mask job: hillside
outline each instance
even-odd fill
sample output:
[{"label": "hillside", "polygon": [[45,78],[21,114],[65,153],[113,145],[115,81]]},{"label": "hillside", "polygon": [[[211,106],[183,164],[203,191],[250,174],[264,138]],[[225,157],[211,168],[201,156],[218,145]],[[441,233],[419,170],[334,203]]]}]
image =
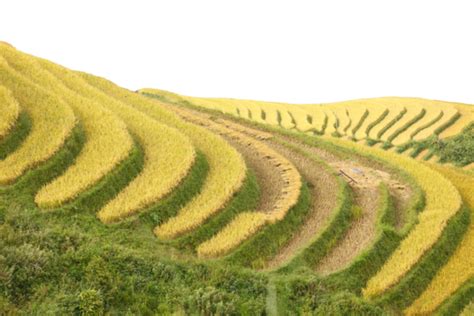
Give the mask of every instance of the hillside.
[{"label": "hillside", "polygon": [[275,315],[298,314],[337,315],[412,315],[469,313],[474,299],[474,264],[472,260],[474,193],[474,105],[412,98],[375,98],[327,104],[291,104],[233,99],[189,97],[153,88],[132,92],[100,77],[68,69],[53,62],[20,52],[10,45],[0,42],[0,291],[0,314],[64,314],[83,315],[122,314]]}]

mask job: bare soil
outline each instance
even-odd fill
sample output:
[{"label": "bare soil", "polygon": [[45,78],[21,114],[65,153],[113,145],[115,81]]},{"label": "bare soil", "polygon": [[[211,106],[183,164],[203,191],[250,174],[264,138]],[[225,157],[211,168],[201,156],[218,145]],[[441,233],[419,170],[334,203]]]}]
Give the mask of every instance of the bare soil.
[{"label": "bare soil", "polygon": [[285,185],[284,181],[279,172],[271,162],[262,155],[258,154],[252,146],[247,146],[235,141],[228,137],[223,136],[225,140],[238,151],[241,153],[249,169],[251,169],[255,173],[260,190],[260,196],[258,205],[256,210],[263,212],[271,212],[273,209]]},{"label": "bare soil", "polygon": [[320,262],[316,267],[315,271],[322,275],[326,275],[341,269],[348,265],[355,257],[368,247],[375,237],[376,233],[375,227],[377,216],[377,209],[380,197],[376,186],[366,187],[353,186],[354,204],[362,208],[362,214],[360,218],[354,220],[342,239]]},{"label": "bare soil", "polygon": [[291,161],[297,168],[305,179],[309,184],[312,199],[310,211],[304,222],[297,232],[290,240],[288,244],[281,248],[278,254],[267,263],[267,269],[276,268],[289,260],[300,250],[308,245],[314,237],[320,233],[321,229],[325,227],[336,205],[336,199],[338,188],[336,177],[321,165],[301,154],[292,150],[285,146],[274,141],[266,143]]}]

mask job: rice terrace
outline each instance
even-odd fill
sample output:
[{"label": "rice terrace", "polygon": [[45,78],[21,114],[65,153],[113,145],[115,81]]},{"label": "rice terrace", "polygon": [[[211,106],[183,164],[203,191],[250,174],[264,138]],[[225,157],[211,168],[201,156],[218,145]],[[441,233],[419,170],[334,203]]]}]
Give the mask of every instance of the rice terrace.
[{"label": "rice terrace", "polygon": [[386,97],[321,104],[291,104],[237,99],[189,97],[153,87],[130,91],[100,77],[69,69],[48,60],[30,55],[0,42],[0,315],[357,315],[474,315],[474,105],[417,98]]}]

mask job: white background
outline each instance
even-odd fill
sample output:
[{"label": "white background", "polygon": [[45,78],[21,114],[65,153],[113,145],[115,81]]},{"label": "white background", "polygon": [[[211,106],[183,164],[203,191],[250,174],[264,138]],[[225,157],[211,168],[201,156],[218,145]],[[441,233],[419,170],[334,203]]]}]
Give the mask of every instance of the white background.
[{"label": "white background", "polygon": [[155,87],[188,95],[205,96],[218,96],[304,103],[309,102],[317,103],[376,96],[411,96],[474,103],[474,1],[401,0],[395,1],[376,0],[278,1],[173,0],[165,1],[41,1],[2,0],[0,4],[0,39],[9,42],[20,50],[46,58],[71,68],[103,76],[127,88]]}]

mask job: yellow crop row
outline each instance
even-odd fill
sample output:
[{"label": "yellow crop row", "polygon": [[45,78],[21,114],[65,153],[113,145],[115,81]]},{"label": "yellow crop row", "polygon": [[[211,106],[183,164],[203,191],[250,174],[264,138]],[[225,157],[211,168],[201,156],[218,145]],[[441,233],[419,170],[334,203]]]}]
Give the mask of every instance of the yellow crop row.
[{"label": "yellow crop row", "polygon": [[[450,120],[459,112],[462,116],[457,122],[440,135],[441,138],[448,137],[460,132],[467,125],[474,120],[474,111],[471,106],[457,103],[411,98],[401,98],[393,97],[353,100],[326,104],[290,104],[260,101],[179,96],[183,100],[205,108],[217,110],[239,116],[243,118],[251,119],[257,122],[273,125],[280,125],[285,128],[290,129],[296,128],[291,116],[295,119],[297,129],[301,131],[320,130],[327,116],[328,119],[326,134],[331,135],[336,132],[341,135],[352,136],[359,140],[368,137],[378,139],[379,132],[406,108],[406,113],[381,135],[381,140],[386,140],[395,132],[418,115],[423,108],[426,112],[423,117],[393,139],[394,145],[400,145],[410,140],[412,133],[418,129],[415,140],[424,140],[433,134],[435,130]],[[369,135],[365,135],[367,126],[378,118],[386,109],[390,111],[386,117],[371,129]],[[364,121],[353,136],[352,129],[357,125],[366,109],[371,113]],[[444,114],[442,118],[431,125],[427,125],[429,121],[438,116],[441,110]],[[262,120],[260,113],[263,109],[266,119]],[[248,111],[252,114],[251,118],[247,115]],[[147,92],[147,88],[141,91]]]},{"label": "yellow crop row", "polygon": [[11,129],[15,124],[18,118],[20,110],[20,106],[9,90],[3,86],[0,85],[0,111],[2,114],[0,117],[0,140],[6,136]]},{"label": "yellow crop row", "polygon": [[351,107],[347,108],[348,114],[351,120],[351,125],[347,130],[345,133],[347,137],[355,137],[356,133],[360,130],[362,126],[366,121],[369,114],[368,109],[364,107],[358,107],[350,108]]},{"label": "yellow crop row", "polygon": [[[200,150],[205,156],[209,165],[209,171],[199,194],[195,197],[178,212],[178,216],[170,221],[177,222],[177,217],[186,219],[187,214],[203,213],[210,216],[223,208],[241,186],[245,177],[246,171],[245,163],[241,155],[221,137],[204,128],[184,121],[175,114],[179,107],[171,106],[123,89],[104,79],[82,74],[87,81],[111,96],[131,106],[156,120],[177,128],[188,136],[196,148]],[[186,232],[187,227],[174,226],[167,222],[166,231],[161,230],[162,226],[155,228],[155,233],[162,238],[171,238]],[[180,114],[186,113],[183,109]],[[188,115],[192,119],[193,115]]]},{"label": "yellow crop row", "polygon": [[126,129],[125,124],[109,111],[104,109],[101,105],[90,99],[84,98],[67,88],[53,75],[41,67],[40,63],[46,66],[49,62],[37,60],[33,57],[19,52],[13,49],[4,49],[1,53],[14,69],[46,90],[62,98],[73,110],[82,123],[86,136],[86,141],[80,153],[71,167],[63,174],[42,188],[35,197],[35,202],[41,207],[56,207],[72,199],[98,181],[115,167],[119,163],[127,157],[133,146],[133,142]]},{"label": "yellow crop row", "polygon": [[98,89],[90,85],[77,74],[60,66],[50,63],[42,62],[42,66],[62,81],[64,85],[84,98],[94,100],[115,114],[126,123],[128,128],[136,137],[143,149],[145,158],[143,169],[140,174],[129,183],[115,198],[110,201],[99,211],[98,216],[104,223],[110,223],[131,215],[155,203],[168,194],[177,186],[186,175],[194,162],[195,152],[190,140],[177,130],[160,123],[127,105],[109,96]]},{"label": "yellow crop row", "polygon": [[[407,123],[415,117],[422,111],[423,107],[419,106],[414,106],[410,107],[405,107],[406,111],[404,115],[394,124],[382,135],[380,139],[383,141],[385,141],[400,128],[401,128]],[[384,120],[385,123],[388,123],[390,121]],[[382,126],[384,125],[382,122]]]},{"label": "yellow crop row", "polygon": [[[463,239],[445,266],[440,269],[423,294],[404,312],[408,315],[430,314],[446,299],[454,293],[457,289],[474,276],[474,221],[471,220],[470,226]],[[474,177],[450,167],[446,167],[434,164],[429,165],[438,171],[450,180],[460,192],[463,199],[467,205],[471,210],[472,218],[474,215]]]},{"label": "yellow crop row", "polygon": [[[424,116],[418,121],[414,124],[407,128],[406,131],[401,134],[392,142],[394,145],[403,144],[409,141],[417,136],[424,140],[423,134],[429,137],[431,135],[432,135],[434,130],[432,129],[433,121],[438,119],[442,113],[442,108],[433,108],[433,109],[425,107],[425,110],[428,110]],[[414,135],[412,134],[417,133]]]},{"label": "yellow crop row", "polygon": [[216,257],[225,253],[233,249],[253,235],[262,227],[268,223],[268,217],[266,214],[257,212],[245,212],[236,216],[236,218],[210,239],[201,244],[197,248],[198,257],[205,258]]},{"label": "yellow crop row", "polygon": [[[17,149],[3,160],[0,160],[0,184],[5,185],[13,182],[20,176],[30,169],[52,157],[63,145],[75,126],[76,120],[73,112],[70,107],[59,98],[43,89],[20,74],[10,67],[5,59],[0,56],[0,84],[10,90],[14,98],[21,104],[22,108],[29,116],[32,122],[31,132],[28,136]],[[9,46],[0,45],[0,51]]]},{"label": "yellow crop row", "polygon": [[284,157],[273,150],[263,143],[248,137],[236,131],[230,130],[223,126],[211,125],[210,128],[231,138],[244,145],[249,146],[259,155],[273,164],[275,170],[282,178],[285,184],[282,189],[277,200],[274,203],[272,212],[267,213],[257,212],[246,212],[239,215],[233,220],[222,230],[209,240],[198,246],[197,250],[199,257],[215,257],[227,253],[257,231],[261,227],[266,224],[271,224],[281,220],[285,217],[288,211],[297,203],[300,193],[302,183],[300,174],[294,166]]},{"label": "yellow crop row", "polygon": [[179,103],[185,101],[185,99],[181,96],[175,93],[169,91],[157,89],[151,89],[143,88],[139,90],[140,93],[145,94],[149,94],[158,95],[170,102]]},{"label": "yellow crop row", "polygon": [[319,106],[315,106],[314,108],[306,110],[300,108],[302,107],[295,104],[294,109],[290,110],[295,118],[297,129],[302,132],[317,131],[322,131],[325,119],[327,115]]},{"label": "yellow crop row", "polygon": [[[383,115],[386,110],[386,108],[385,107],[377,106],[368,107],[364,106],[357,106],[359,114],[363,110],[368,110],[369,112],[368,116],[366,118],[363,123],[360,127],[353,135],[353,137],[357,140],[362,140],[367,138],[368,137],[367,132],[368,127]],[[350,110],[350,113],[352,113],[352,110]],[[351,109],[351,107],[348,108]],[[354,110],[356,110],[355,107]]]},{"label": "yellow crop row", "polygon": [[381,268],[368,282],[366,287],[363,291],[364,296],[371,297],[378,295],[397,283],[438,240],[442,233],[449,219],[460,210],[462,203],[459,193],[452,183],[439,173],[415,160],[376,148],[368,147],[363,147],[357,144],[339,139],[331,139],[335,144],[361,152],[367,153],[383,160],[392,165],[398,166],[410,174],[425,192],[425,208],[419,215],[417,224],[400,244]]},{"label": "yellow crop row", "polygon": [[470,105],[455,103],[453,105],[455,109],[450,112],[445,114],[442,121],[440,125],[447,121],[458,112],[461,116],[456,123],[448,128],[440,134],[440,138],[445,138],[457,135],[468,125],[474,121],[474,105]]},{"label": "yellow crop row", "polygon": [[[170,219],[166,222],[155,229],[155,234],[162,239],[168,239],[176,237],[194,229],[202,224],[219,210],[227,200],[223,202],[221,200],[211,199],[211,196],[206,197],[201,194],[187,206],[180,210],[178,215]],[[196,113],[189,113],[184,110],[178,110],[178,113],[184,118],[188,120],[207,127],[215,132],[219,133],[218,124],[207,119],[206,116],[201,116]],[[238,182],[239,187],[245,176],[246,168],[244,162],[239,153],[240,158],[237,165],[232,167],[235,171],[240,173],[239,176],[240,181]],[[219,193],[219,196],[224,196],[228,197],[228,193],[235,192],[236,189],[231,187],[231,191]],[[216,203],[213,208],[206,207],[205,208],[207,201]],[[220,175],[221,181],[224,180],[225,174]],[[220,159],[224,160],[225,155]],[[217,192],[217,185],[215,189]]]},{"label": "yellow crop row", "polygon": [[273,138],[273,134],[269,133],[255,129],[249,128],[243,125],[235,123],[232,121],[224,119],[219,119],[216,121],[227,127],[254,137],[261,140],[267,140]]}]

